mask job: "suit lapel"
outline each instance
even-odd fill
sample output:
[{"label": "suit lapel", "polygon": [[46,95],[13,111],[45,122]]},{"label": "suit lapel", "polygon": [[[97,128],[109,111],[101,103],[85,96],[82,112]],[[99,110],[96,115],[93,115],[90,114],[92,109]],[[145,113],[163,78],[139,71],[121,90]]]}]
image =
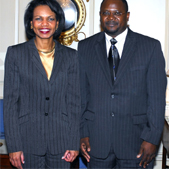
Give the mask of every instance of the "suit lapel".
[{"label": "suit lapel", "polygon": [[95,46],[96,56],[96,61],[97,59],[99,63],[108,82],[111,87],[112,87],[112,85],[110,73],[108,62],[106,48],[105,36],[104,32],[101,32],[99,35],[98,39]]},{"label": "suit lapel", "polygon": [[46,78],[47,78],[47,76],[44,68],[42,64],[41,60],[39,56],[39,54],[36,47],[34,43],[34,39],[31,39],[29,42],[29,50],[31,53],[31,59],[33,63],[34,65],[35,63],[35,65],[41,74]]},{"label": "suit lapel", "polygon": [[125,73],[130,66],[131,60],[134,56],[134,52],[136,48],[136,39],[133,32],[129,29],[128,32],[124,46],[121,59],[118,69],[116,82],[114,83],[118,83],[119,80],[123,78],[121,77],[126,74]]},{"label": "suit lapel", "polygon": [[[62,47],[56,40],[55,43],[55,49],[54,62],[51,76],[50,81],[50,83],[53,83],[56,78],[58,72],[60,68],[62,60]],[[39,71],[44,77],[45,78],[47,79],[47,76],[44,68],[40,58],[38,52],[34,43],[34,39],[32,39],[31,41],[30,39],[29,45],[29,49],[31,52],[31,56],[32,56],[31,58],[33,62]]]},{"label": "suit lapel", "polygon": [[58,43],[60,42],[55,41],[55,49],[54,62],[51,76],[50,81],[51,85],[56,79],[57,75],[60,70],[60,68],[62,64],[64,54],[63,52],[63,48],[61,44]]}]

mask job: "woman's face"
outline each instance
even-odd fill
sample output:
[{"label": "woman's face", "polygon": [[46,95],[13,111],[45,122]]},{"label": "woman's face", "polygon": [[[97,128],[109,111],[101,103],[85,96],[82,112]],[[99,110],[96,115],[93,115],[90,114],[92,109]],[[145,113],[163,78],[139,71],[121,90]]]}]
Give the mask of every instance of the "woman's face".
[{"label": "woman's face", "polygon": [[35,34],[36,34],[36,38],[44,39],[48,39],[53,38],[53,35],[58,27],[59,23],[59,21],[56,21],[56,16],[54,12],[48,7],[50,6],[44,5],[40,5],[35,8],[33,14],[33,20],[31,22],[31,27],[32,27]]}]

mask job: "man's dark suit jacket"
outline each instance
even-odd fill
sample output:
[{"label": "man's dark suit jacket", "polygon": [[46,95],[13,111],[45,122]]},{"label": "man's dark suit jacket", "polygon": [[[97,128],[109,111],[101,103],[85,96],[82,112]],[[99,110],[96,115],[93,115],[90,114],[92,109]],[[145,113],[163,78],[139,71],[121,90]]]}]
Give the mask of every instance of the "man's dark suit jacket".
[{"label": "man's dark suit jacket", "polygon": [[49,82],[47,76],[34,43],[34,39],[33,39],[25,43],[14,46],[8,48],[5,64],[4,96],[4,115],[5,137],[7,144],[8,152],[14,152],[21,151],[34,154],[42,155],[48,152],[52,154],[64,153],[67,150],[79,150],[79,125],[80,103],[79,71],[77,53],[75,50],[63,46],[56,41],[53,70]]},{"label": "man's dark suit jacket", "polygon": [[119,66],[115,83],[112,86],[107,56],[106,47],[105,36],[104,32],[99,33],[91,37],[80,42],[78,48],[80,64],[81,98],[82,97],[81,123],[80,128],[81,138],[88,137],[91,146],[91,150],[90,154],[98,158],[106,158],[112,145],[118,159],[136,159],[136,156],[139,152],[140,147],[143,141],[144,140],[153,144],[158,145],[159,143],[164,124],[165,102],[166,80],[165,67],[165,63],[160,44],[157,40],[133,32],[129,29],[125,42]]}]

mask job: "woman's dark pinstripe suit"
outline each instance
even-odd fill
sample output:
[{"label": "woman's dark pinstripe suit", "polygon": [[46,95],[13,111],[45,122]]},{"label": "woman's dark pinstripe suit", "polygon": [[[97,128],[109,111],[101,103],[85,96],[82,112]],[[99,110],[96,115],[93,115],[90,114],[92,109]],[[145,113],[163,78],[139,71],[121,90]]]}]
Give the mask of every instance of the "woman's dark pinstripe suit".
[{"label": "woman's dark pinstripe suit", "polygon": [[44,155],[47,151],[53,154],[63,153],[67,150],[79,150],[79,121],[80,103],[79,80],[78,60],[76,51],[62,45],[55,41],[55,50],[54,63],[51,78],[48,82],[47,76],[42,64],[37,50],[34,43],[34,39],[33,39],[25,43],[14,46],[8,48],[5,64],[4,96],[4,114],[5,136],[7,144],[8,152],[15,152],[20,151],[40,155]]}]

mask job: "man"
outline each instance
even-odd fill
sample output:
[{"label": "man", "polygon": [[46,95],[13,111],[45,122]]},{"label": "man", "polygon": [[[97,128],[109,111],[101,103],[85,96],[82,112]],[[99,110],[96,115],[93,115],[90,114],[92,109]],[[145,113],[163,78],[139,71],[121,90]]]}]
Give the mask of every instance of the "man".
[{"label": "man", "polygon": [[100,10],[100,19],[102,28],[104,31],[80,42],[78,47],[80,66],[81,90],[82,99],[81,130],[81,149],[82,153],[89,163],[87,168],[142,168],[153,168],[154,160],[160,140],[164,122],[165,102],[166,79],[165,70],[165,63],[161,48],[159,41],[146,36],[141,35],[132,31],[126,26],[129,19],[128,5],[126,0],[103,0]]}]

